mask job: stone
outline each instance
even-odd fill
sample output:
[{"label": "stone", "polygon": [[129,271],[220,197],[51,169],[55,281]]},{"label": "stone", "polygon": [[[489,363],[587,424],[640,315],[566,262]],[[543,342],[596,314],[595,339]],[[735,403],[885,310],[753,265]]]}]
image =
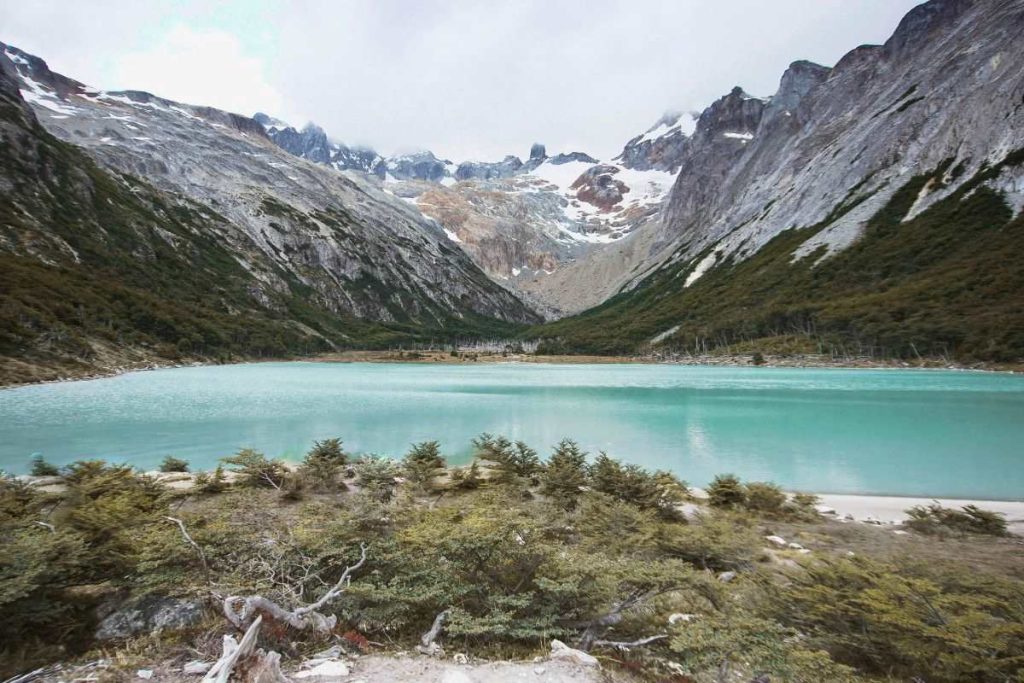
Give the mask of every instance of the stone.
[{"label": "stone", "polygon": [[696,615],[692,614],[678,613],[672,613],[668,618],[668,624],[673,625],[682,622],[684,623],[689,622],[696,618]]},{"label": "stone", "polygon": [[764,538],[771,543],[779,547],[783,548],[787,546],[787,541],[781,537],[776,535],[769,535]]},{"label": "stone", "polygon": [[453,657],[453,661],[458,664],[462,664],[463,665],[468,664],[468,658],[466,654],[462,653],[456,653]]},{"label": "stone", "polygon": [[204,615],[201,602],[162,596],[148,596],[119,608],[107,615],[100,623],[95,635],[98,640],[114,640],[127,638],[136,635],[184,629],[199,623]]},{"label": "stone", "polygon": [[339,660],[329,660],[317,664],[311,668],[300,671],[294,674],[294,678],[301,679],[324,679],[339,678],[348,676],[350,672],[348,665],[344,662]]},{"label": "stone", "polygon": [[155,672],[151,669],[140,669],[136,671],[137,678],[148,680],[152,678]]},{"label": "stone", "polygon": [[551,649],[550,658],[554,660],[568,661],[581,666],[592,667],[600,667],[599,661],[591,655],[580,650],[574,649],[556,639],[551,641]]},{"label": "stone", "polygon": [[737,573],[734,571],[727,571],[719,574],[717,578],[720,582],[726,583],[730,582],[737,577]]},{"label": "stone", "polygon": [[186,663],[182,668],[182,673],[189,675],[204,675],[212,667],[213,663],[199,660],[193,660]]},{"label": "stone", "polygon": [[815,509],[819,514],[824,515],[836,515],[837,511],[833,508],[825,505],[816,505]]},{"label": "stone", "polygon": [[791,543],[788,543],[787,547],[792,550],[800,550],[804,549],[802,545],[799,544],[794,542],[789,542]]}]

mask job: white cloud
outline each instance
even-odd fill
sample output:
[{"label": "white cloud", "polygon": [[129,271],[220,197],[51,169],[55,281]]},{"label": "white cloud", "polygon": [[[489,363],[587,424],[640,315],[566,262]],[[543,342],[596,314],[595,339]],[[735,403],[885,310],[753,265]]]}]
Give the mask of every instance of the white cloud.
[{"label": "white cloud", "polygon": [[211,3],[200,0],[100,0],[72,3],[62,0],[0,1],[0,37],[48,60],[55,69],[98,87],[142,89],[170,98],[252,114],[257,109],[301,125],[309,116],[342,142],[371,145],[387,155],[401,149],[428,148],[452,159],[498,159],[509,153],[526,156],[531,142],[544,142],[551,152],[579,149],[604,159],[615,154],[626,140],[650,126],[666,109],[700,110],[737,84],[759,96],[773,93],[787,64],[800,58],[831,64],[858,44],[884,41],[916,0],[647,0],[311,0]]},{"label": "white cloud", "polygon": [[232,34],[216,29],[195,29],[176,23],[158,42],[139,50],[126,53],[114,62],[112,78],[118,88],[146,90],[163,97],[192,104],[211,104],[230,111],[248,115],[263,110],[284,113],[285,104],[277,90],[268,82],[262,59],[247,55],[240,40]]}]

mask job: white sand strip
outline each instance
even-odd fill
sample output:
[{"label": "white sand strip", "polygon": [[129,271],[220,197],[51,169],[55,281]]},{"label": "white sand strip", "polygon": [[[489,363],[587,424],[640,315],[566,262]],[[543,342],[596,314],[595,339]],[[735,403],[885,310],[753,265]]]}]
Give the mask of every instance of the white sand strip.
[{"label": "white sand strip", "polygon": [[844,518],[847,514],[858,520],[876,520],[886,523],[901,523],[907,518],[905,510],[914,506],[926,506],[936,501],[943,506],[956,509],[972,504],[982,509],[1002,513],[1006,518],[1010,531],[1019,534],[1024,534],[1024,501],[999,501],[909,497],[836,494],[819,494],[821,505],[835,509],[837,518]]}]

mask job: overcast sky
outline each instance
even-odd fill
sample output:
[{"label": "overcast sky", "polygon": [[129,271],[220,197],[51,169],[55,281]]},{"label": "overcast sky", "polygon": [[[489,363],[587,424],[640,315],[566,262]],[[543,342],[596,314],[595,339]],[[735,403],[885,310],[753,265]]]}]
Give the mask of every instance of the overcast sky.
[{"label": "overcast sky", "polygon": [[858,44],[884,42],[915,0],[319,0],[211,2],[179,0],[0,0],[0,39],[44,58],[54,70],[103,89],[138,89],[185,102],[210,105],[250,115],[260,110],[298,125],[313,119],[338,141],[371,145],[385,154],[425,148],[457,161],[497,159],[509,153],[525,157],[532,141],[547,143],[549,153],[579,149],[607,159],[631,137],[647,128],[666,110],[700,110],[737,84],[756,95],[771,95],[788,63],[803,58],[830,65]]}]

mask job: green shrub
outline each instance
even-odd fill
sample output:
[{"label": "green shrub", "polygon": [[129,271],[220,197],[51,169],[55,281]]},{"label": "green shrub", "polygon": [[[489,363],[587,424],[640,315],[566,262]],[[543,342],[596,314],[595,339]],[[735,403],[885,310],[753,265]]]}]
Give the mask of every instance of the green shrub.
[{"label": "green shrub", "polygon": [[467,468],[456,468],[450,471],[450,485],[454,490],[463,491],[470,491],[479,488],[483,483],[478,462],[474,460]]},{"label": "green shrub", "polygon": [[918,532],[932,534],[947,532],[979,534],[997,536],[1006,536],[1008,532],[1005,517],[1000,513],[981,509],[974,505],[967,505],[958,510],[944,507],[936,502],[926,506],[915,506],[905,511],[909,517],[906,525]]},{"label": "green shrub", "polygon": [[875,674],[898,680],[909,680],[918,677],[937,682],[1020,680],[1024,673],[1024,611],[1019,582],[991,578],[971,568],[955,568],[944,563],[915,564],[904,561],[881,562],[859,557],[851,559],[821,560],[790,576],[787,584],[772,591],[775,614],[782,623],[807,635],[809,644],[828,650],[836,660]]},{"label": "green shrub", "polygon": [[786,494],[775,483],[765,482],[749,482],[744,486],[745,492],[743,505],[750,510],[767,514],[780,514],[787,500]]},{"label": "green shrub", "polygon": [[30,474],[37,477],[52,476],[57,476],[61,473],[58,467],[45,461],[42,455],[37,454],[32,457]]},{"label": "green shrub", "polygon": [[512,442],[504,436],[494,436],[485,432],[473,440],[475,458],[490,464],[492,473],[491,480],[497,483],[506,483],[519,482],[525,485],[534,484],[542,467],[537,452],[521,441]]},{"label": "green shrub", "polygon": [[429,493],[435,489],[435,480],[444,473],[445,461],[440,452],[439,444],[436,440],[414,444],[403,458],[402,463],[403,471],[408,481],[414,485],[420,492]]},{"label": "green shrub", "polygon": [[194,483],[194,488],[201,493],[210,494],[214,494],[223,492],[227,486],[224,471],[222,466],[218,464],[212,473],[206,472],[201,472],[196,475]]},{"label": "green shrub", "polygon": [[233,467],[240,476],[239,483],[244,486],[280,489],[284,482],[286,470],[283,464],[279,460],[267,458],[263,453],[251,448],[246,448],[239,451],[235,455],[222,459],[225,464]]},{"label": "green shrub", "polygon": [[736,475],[725,474],[716,476],[707,489],[708,502],[712,507],[731,508],[743,505],[746,501],[746,490]]},{"label": "green shrub", "polygon": [[403,470],[391,459],[372,455],[360,457],[352,464],[356,477],[356,485],[374,499],[384,504],[392,500],[397,484],[397,479]]},{"label": "green shrub", "polygon": [[330,491],[345,487],[338,479],[342,469],[348,461],[348,454],[343,450],[341,440],[334,438],[317,441],[306,455],[300,468],[301,475],[314,489],[322,491]]},{"label": "green shrub", "polygon": [[166,456],[161,463],[158,471],[166,473],[177,472],[181,473],[189,471],[189,465],[188,461],[171,456]]},{"label": "green shrub", "polygon": [[586,455],[575,442],[569,439],[564,439],[554,449],[541,476],[541,492],[562,507],[568,509],[574,508],[579,497],[582,488],[588,483]]}]

